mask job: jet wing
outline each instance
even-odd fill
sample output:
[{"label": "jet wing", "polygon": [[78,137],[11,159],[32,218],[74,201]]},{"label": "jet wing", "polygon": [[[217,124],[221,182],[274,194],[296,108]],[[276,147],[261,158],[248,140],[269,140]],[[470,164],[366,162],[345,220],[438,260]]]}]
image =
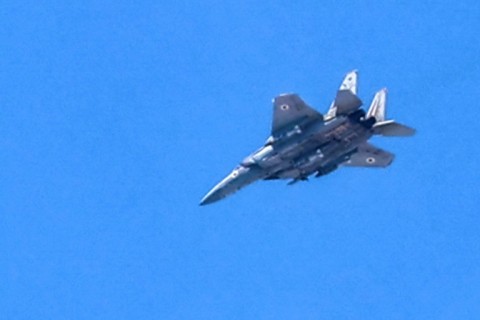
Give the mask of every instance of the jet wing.
[{"label": "jet wing", "polygon": [[279,136],[292,129],[296,126],[300,126],[304,124],[312,122],[316,120],[323,120],[323,117],[320,113],[309,106],[296,94],[285,94],[277,96],[273,100],[273,113],[272,136]]},{"label": "jet wing", "polygon": [[344,166],[359,167],[386,167],[390,165],[394,159],[394,155],[393,154],[376,147],[368,143],[364,143],[358,147],[358,151],[351,156],[349,160],[343,163]]}]

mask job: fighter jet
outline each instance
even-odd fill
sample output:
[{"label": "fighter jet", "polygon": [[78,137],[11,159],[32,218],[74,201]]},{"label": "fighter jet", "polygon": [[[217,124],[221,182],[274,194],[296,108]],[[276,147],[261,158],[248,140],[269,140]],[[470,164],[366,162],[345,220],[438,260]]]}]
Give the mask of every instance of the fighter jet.
[{"label": "fighter jet", "polygon": [[416,133],[414,129],[391,120],[386,120],[386,105],[387,91],[385,87],[376,93],[367,112],[361,109],[362,102],[357,95],[357,84],[358,74],[355,69],[346,75],[327,113],[323,115],[308,105],[296,94],[291,93],[279,95],[273,99],[273,120],[270,135],[263,146],[248,156],[227,176],[207,193],[201,201],[200,205],[210,204],[219,200],[258,180],[290,179],[289,185],[306,180],[310,176],[321,177],[343,166],[356,167],[382,168],[390,165],[394,158],[393,154],[372,145],[367,141],[374,135],[391,136],[410,136]]}]

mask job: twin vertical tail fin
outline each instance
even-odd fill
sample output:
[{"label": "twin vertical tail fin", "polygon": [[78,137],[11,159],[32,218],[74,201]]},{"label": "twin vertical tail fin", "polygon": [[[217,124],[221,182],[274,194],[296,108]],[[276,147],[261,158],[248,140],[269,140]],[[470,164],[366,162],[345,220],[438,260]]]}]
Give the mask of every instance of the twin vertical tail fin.
[{"label": "twin vertical tail fin", "polygon": [[366,119],[375,118],[376,122],[373,126],[374,133],[385,136],[410,136],[415,134],[415,129],[409,127],[398,123],[393,120],[386,120],[386,107],[387,89],[383,88],[375,94],[374,98],[368,111],[366,115]]},{"label": "twin vertical tail fin", "polygon": [[383,88],[375,94],[374,98],[366,115],[366,119],[374,117],[375,118],[377,123],[385,121],[386,111],[386,103],[387,89]]},{"label": "twin vertical tail fin", "polygon": [[[373,124],[372,128],[375,134],[386,136],[410,136],[414,134],[416,130],[407,126],[397,123],[393,120],[386,120],[387,89],[383,88],[376,93],[365,118],[368,121],[369,125]],[[332,119],[339,115],[352,113],[362,105],[362,101],[358,98],[357,94],[358,74],[357,70],[353,70],[345,75],[345,77],[338,90],[335,99],[332,103],[327,114],[323,117],[325,121]]]},{"label": "twin vertical tail fin", "polygon": [[357,70],[353,70],[346,74],[338,90],[335,98],[330,107],[328,113],[324,117],[325,121],[331,119],[341,114],[348,114],[356,110],[362,105],[362,101],[358,98],[357,93],[357,86],[358,74]]}]

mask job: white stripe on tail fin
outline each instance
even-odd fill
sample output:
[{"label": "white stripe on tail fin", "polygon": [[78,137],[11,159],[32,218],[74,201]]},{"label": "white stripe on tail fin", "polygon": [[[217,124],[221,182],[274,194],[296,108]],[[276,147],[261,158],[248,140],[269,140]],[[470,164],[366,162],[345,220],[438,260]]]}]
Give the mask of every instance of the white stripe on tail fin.
[{"label": "white stripe on tail fin", "polygon": [[380,122],[385,121],[386,115],[386,103],[387,89],[383,88],[375,94],[374,98],[368,111],[366,115],[366,119],[373,117],[375,118],[377,122]]}]

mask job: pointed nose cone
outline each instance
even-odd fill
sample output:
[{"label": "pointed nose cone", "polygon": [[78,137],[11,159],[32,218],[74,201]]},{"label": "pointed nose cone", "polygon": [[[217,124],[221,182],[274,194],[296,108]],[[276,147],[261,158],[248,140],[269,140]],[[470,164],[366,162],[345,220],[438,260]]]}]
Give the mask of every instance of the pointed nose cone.
[{"label": "pointed nose cone", "polygon": [[216,187],[206,194],[200,202],[200,206],[202,206],[213,203],[222,199],[224,196],[222,192],[219,188]]}]

